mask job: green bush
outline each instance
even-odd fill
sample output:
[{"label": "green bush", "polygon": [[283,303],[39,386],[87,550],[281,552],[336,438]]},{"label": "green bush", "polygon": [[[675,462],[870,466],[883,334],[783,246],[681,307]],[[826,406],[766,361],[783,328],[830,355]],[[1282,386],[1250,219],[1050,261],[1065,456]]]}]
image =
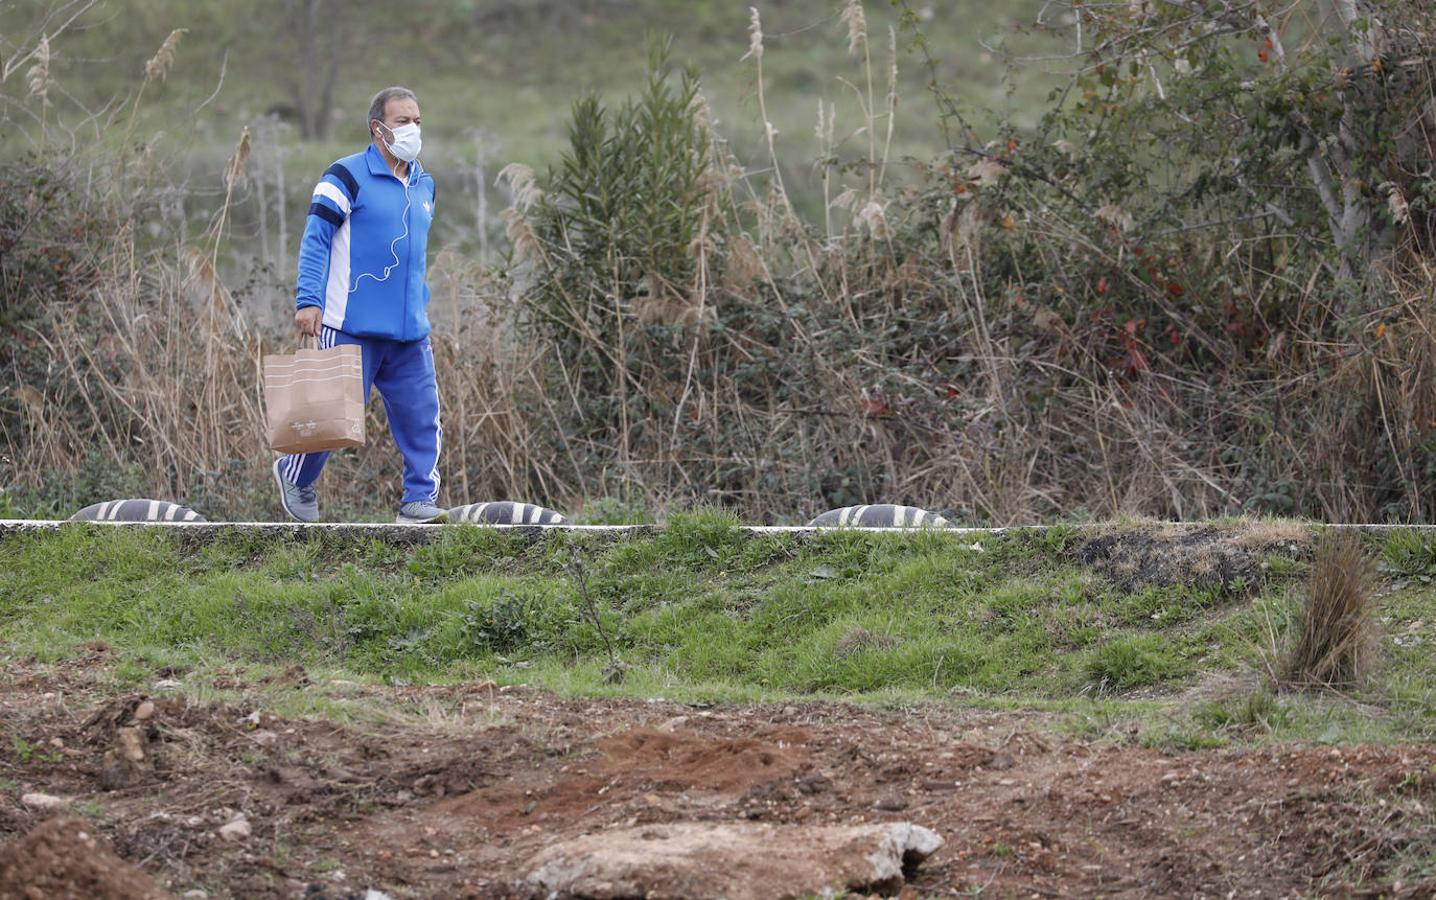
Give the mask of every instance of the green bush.
[{"label": "green bush", "polygon": [[531,646],[530,624],[536,611],[530,600],[505,590],[500,592],[488,603],[469,601],[462,625],[464,636],[478,648],[500,654],[506,654]]}]

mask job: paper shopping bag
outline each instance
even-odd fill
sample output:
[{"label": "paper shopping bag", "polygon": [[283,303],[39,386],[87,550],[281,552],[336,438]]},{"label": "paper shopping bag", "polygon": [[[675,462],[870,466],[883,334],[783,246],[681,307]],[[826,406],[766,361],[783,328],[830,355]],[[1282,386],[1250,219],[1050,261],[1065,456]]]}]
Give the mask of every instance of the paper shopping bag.
[{"label": "paper shopping bag", "polygon": [[363,391],[361,347],[353,345],[342,345],[326,349],[300,350],[290,355],[267,355],[263,357],[264,386],[269,442],[272,450],[287,454],[333,450],[364,445],[365,438],[365,400]]}]

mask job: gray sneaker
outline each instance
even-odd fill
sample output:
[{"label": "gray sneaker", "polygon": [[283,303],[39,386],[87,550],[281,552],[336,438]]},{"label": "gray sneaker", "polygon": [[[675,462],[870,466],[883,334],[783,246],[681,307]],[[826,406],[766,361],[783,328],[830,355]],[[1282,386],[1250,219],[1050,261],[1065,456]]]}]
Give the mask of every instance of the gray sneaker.
[{"label": "gray sneaker", "polygon": [[402,505],[396,520],[396,524],[434,524],[446,522],[448,518],[448,512],[431,503],[423,501],[412,501]]},{"label": "gray sneaker", "polygon": [[281,460],[275,460],[272,470],[280,491],[280,499],[285,512],[298,522],[311,523],[319,520],[319,511],[316,491],[313,485],[302,487],[288,481],[282,476],[280,468]]}]

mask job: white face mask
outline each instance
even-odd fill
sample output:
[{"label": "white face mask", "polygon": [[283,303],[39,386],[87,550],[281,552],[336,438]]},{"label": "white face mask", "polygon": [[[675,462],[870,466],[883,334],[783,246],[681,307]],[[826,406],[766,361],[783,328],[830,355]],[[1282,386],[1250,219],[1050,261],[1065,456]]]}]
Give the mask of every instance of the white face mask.
[{"label": "white face mask", "polygon": [[395,157],[407,163],[416,160],[420,153],[422,145],[420,125],[412,123],[404,125],[391,129],[381,123],[381,127],[390,132],[393,140],[385,140],[384,144]]}]

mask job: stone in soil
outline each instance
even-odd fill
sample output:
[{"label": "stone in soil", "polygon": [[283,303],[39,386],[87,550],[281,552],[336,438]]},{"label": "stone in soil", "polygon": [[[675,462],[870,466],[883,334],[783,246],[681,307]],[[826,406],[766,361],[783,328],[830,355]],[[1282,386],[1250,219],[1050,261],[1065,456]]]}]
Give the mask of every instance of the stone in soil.
[{"label": "stone in soil", "polygon": [[35,792],[22,795],[20,799],[21,804],[31,808],[45,810],[64,808],[68,805],[68,801],[60,797],[48,794]]},{"label": "stone in soil", "polygon": [[228,841],[237,841],[246,839],[252,835],[252,828],[246,817],[239,816],[227,823],[218,830],[219,836]]},{"label": "stone in soil", "polygon": [[114,745],[105,753],[100,774],[100,786],[106,790],[117,790],[143,782],[153,771],[153,762],[147,751],[148,739],[142,726],[129,726],[116,729]]},{"label": "stone in soil", "polygon": [[804,826],[757,824],[680,823],[629,828],[588,835],[546,848],[531,861],[526,881],[533,887],[560,895],[603,900],[628,897],[662,898],[723,897],[732,900],[812,896],[843,891],[894,893],[902,888],[906,875],[942,845],[942,838],[926,828],[909,823],[850,826]]}]

